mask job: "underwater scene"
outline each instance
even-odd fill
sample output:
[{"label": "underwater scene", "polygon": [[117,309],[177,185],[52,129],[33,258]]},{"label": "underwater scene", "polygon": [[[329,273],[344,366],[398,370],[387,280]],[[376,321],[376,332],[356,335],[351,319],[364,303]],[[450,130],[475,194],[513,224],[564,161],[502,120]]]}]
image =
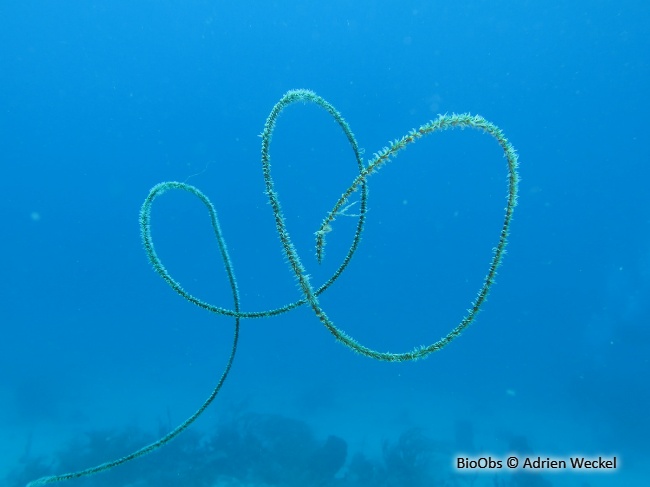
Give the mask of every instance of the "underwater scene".
[{"label": "underwater scene", "polygon": [[637,0],[519,1],[159,1],[28,1],[0,3],[0,215],[4,226],[0,243],[0,486],[7,487],[361,487],[589,487],[650,485],[650,142],[645,121],[650,110],[650,3]]}]

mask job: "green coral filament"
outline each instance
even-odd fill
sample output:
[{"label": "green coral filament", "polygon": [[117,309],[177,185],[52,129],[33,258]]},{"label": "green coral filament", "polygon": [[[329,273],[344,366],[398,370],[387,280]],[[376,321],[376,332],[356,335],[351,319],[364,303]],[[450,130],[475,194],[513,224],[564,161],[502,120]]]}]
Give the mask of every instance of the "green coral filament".
[{"label": "green coral filament", "polygon": [[[517,200],[518,177],[516,152],[499,128],[481,117],[467,114],[442,115],[381,149],[368,165],[364,165],[357,142],[348,124],[334,107],[318,95],[308,90],[292,90],[285,94],[273,108],[265,124],[262,136],[262,167],[266,190],[274,217],[277,233],[290,268],[297,280],[303,298],[275,309],[260,311],[241,311],[238,289],[233,268],[214,206],[202,192],[193,186],[178,182],[163,182],[151,189],[140,210],[140,223],[143,245],[154,270],[181,296],[192,303],[211,312],[235,318],[233,341],[226,366],[218,383],[204,403],[185,421],[159,440],[119,459],[80,471],[42,478],[29,483],[27,487],[34,487],[64,480],[88,476],[110,469],[151,452],[172,440],[195,421],[214,400],[227,377],[236,356],[241,318],[264,318],[284,313],[304,304],[309,305],[317,317],[336,339],[356,352],[377,360],[399,362],[420,359],[443,348],[462,333],[475,319],[489,292],[504,254],[510,225]],[[380,352],[362,345],[334,324],[319,304],[318,296],[330,287],[344,271],[358,247],[366,220],[368,192],[367,179],[409,145],[430,134],[452,128],[473,128],[487,133],[499,143],[506,157],[508,177],[507,203],[499,237],[484,281],[465,318],[443,338],[427,346],[417,347],[410,351],[400,353]],[[297,102],[311,102],[326,110],[343,130],[354,153],[359,173],[332,208],[316,232],[316,252],[319,263],[324,257],[325,240],[337,215],[344,215],[353,192],[360,190],[359,212],[354,216],[358,218],[356,230],[345,258],[329,279],[320,288],[314,288],[287,231],[285,220],[271,174],[270,143],[279,114],[288,106]],[[179,189],[197,196],[207,209],[229,280],[233,301],[233,309],[212,305],[188,293],[169,273],[156,253],[151,234],[151,206],[157,197],[171,189]]]}]

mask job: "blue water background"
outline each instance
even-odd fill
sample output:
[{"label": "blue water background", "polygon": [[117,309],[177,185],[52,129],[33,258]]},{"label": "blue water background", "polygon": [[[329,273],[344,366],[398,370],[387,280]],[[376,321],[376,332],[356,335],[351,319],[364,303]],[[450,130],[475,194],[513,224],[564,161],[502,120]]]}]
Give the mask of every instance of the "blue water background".
[{"label": "blue water background", "polygon": [[[276,235],[261,172],[259,135],[274,103],[290,88],[310,88],[332,103],[346,118],[369,159],[374,152],[441,113],[479,113],[502,128],[520,155],[521,186],[507,254],[495,285],[476,323],[447,348],[418,363],[382,364],[355,354],[336,342],[307,308],[265,320],[244,320],[238,357],[221,395],[195,428],[208,428],[238,407],[303,419],[320,435],[337,434],[349,442],[350,451],[378,452],[381,442],[413,427],[425,428],[432,437],[453,443],[455,423],[471,424],[477,450],[502,456],[516,438],[524,438],[534,455],[565,457],[572,453],[618,455],[626,467],[612,476],[588,478],[592,485],[641,485],[647,474],[650,397],[650,217],[648,115],[650,5],[645,1],[512,2],[508,1],[230,2],[3,2],[0,6],[0,217],[2,221],[0,272],[0,466],[8,472],[23,454],[51,453],[85,431],[134,424],[146,429],[180,422],[199,406],[216,382],[226,361],[233,328],[232,318],[211,315],[179,298],[151,269],[139,240],[138,211],[151,186],[165,180],[186,181],[200,188],[217,207],[246,310],[271,309],[301,297]],[[456,130],[430,136],[404,152],[371,179],[367,229],[349,269],[320,300],[335,323],[368,347],[398,352],[438,340],[460,321],[479,289],[499,234],[506,194],[506,165],[498,144],[482,133]],[[349,244],[357,220],[339,216],[329,234],[326,261],[319,267],[314,256],[313,232],[355,175],[355,160],[340,129],[318,107],[295,105],[281,115],[271,148],[272,167],[291,236],[314,283],[321,283],[337,268]],[[152,226],[157,249],[167,268],[189,291],[214,304],[231,307],[232,301],[206,211],[189,195],[172,193],[155,202]],[[583,480],[572,473],[567,486]]]}]

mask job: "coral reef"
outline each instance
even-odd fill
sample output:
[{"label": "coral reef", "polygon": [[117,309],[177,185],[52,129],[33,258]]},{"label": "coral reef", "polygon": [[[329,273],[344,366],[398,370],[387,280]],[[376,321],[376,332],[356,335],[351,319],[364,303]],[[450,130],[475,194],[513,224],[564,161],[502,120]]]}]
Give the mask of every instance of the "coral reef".
[{"label": "coral reef", "polygon": [[[381,458],[371,459],[357,452],[348,460],[348,446],[344,439],[331,435],[323,439],[317,438],[310,426],[299,420],[271,414],[241,413],[208,432],[200,433],[196,430],[190,430],[167,447],[136,462],[131,462],[90,478],[80,478],[75,481],[75,486],[112,487],[168,487],[182,485],[197,487],[233,486],[334,487],[351,487],[371,485],[380,487],[450,485],[441,481],[443,475],[434,471],[440,470],[448,472],[449,468],[438,469],[443,448],[418,429],[405,431],[396,441],[384,441]],[[0,481],[5,487],[23,487],[29,480],[53,470],[74,470],[88,465],[99,464],[106,455],[117,457],[139,445],[149,443],[158,435],[131,427],[118,431],[101,430],[88,432],[68,444],[65,448],[48,458],[24,458],[8,476]]]}]

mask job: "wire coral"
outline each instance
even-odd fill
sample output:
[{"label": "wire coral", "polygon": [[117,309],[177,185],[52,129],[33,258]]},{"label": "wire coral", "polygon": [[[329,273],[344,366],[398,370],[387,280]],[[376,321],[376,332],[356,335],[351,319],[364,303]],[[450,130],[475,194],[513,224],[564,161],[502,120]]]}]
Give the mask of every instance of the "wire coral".
[{"label": "wire coral", "polygon": [[[241,318],[265,318],[284,313],[302,305],[309,306],[319,320],[337,340],[357,353],[380,361],[399,362],[420,359],[443,348],[456,338],[473,322],[486,299],[504,255],[509,230],[517,198],[518,177],[516,152],[499,128],[478,115],[462,114],[442,115],[390,143],[376,153],[368,164],[364,164],[355,136],[342,116],[332,105],[312,91],[300,89],[287,92],[273,107],[266,121],[262,135],[261,162],[266,191],[273,214],[276,230],[289,266],[295,277],[303,299],[270,310],[256,311],[242,311],[234,270],[219,223],[217,212],[209,198],[194,186],[180,182],[163,182],[153,187],[146,198],[140,212],[140,225],[143,244],[147,255],[155,271],[181,297],[204,309],[217,314],[233,317],[235,321],[231,351],[225,368],[214,390],[194,414],[162,438],[124,457],[83,470],[42,478],[31,482],[27,487],[34,487],[63,480],[83,477],[107,470],[156,450],[176,437],[196,420],[212,402],[225,382],[236,355]],[[371,349],[355,340],[332,321],[320,304],[318,296],[327,290],[345,270],[358,247],[366,220],[368,193],[368,178],[376,173],[408,146],[431,134],[454,128],[472,128],[486,133],[495,139],[503,150],[507,163],[507,204],[497,243],[483,283],[465,318],[441,339],[430,344],[399,353],[384,352]],[[313,103],[327,111],[343,131],[353,151],[359,173],[335,203],[316,232],[316,252],[319,263],[324,257],[326,238],[336,217],[345,214],[350,205],[349,199],[355,191],[360,191],[357,227],[352,242],[341,264],[327,281],[319,287],[314,287],[287,230],[285,219],[271,173],[270,144],[275,127],[282,110],[297,102]],[[170,274],[156,253],[151,232],[151,208],[154,201],[165,192],[176,189],[186,191],[197,197],[207,209],[229,280],[233,302],[232,309],[215,306],[190,294]]]}]

